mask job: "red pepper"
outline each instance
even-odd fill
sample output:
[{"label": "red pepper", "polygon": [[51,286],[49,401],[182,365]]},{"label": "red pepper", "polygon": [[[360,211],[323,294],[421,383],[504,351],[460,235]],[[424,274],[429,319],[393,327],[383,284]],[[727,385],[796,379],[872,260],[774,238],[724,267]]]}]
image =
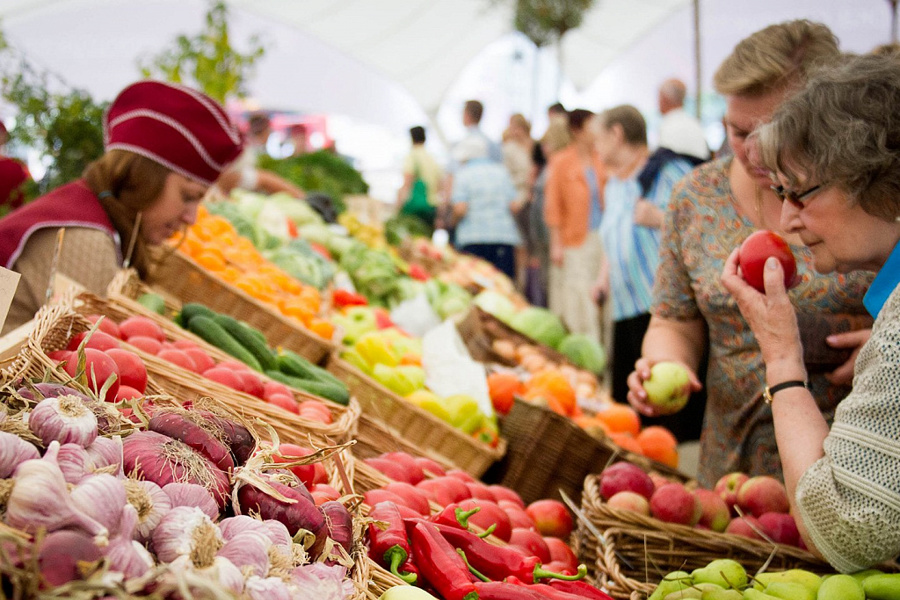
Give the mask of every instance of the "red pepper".
[{"label": "red pepper", "polygon": [[410,277],[419,281],[426,281],[431,277],[422,267],[414,263],[409,265],[409,275]]},{"label": "red pepper", "polygon": [[451,526],[436,524],[437,529],[447,542],[464,553],[469,565],[489,579],[499,581],[511,576],[518,578],[528,583],[544,578],[581,579],[586,575],[585,566],[580,566],[577,575],[569,576],[548,571],[541,567],[540,558],[533,556],[527,557],[519,551],[507,546],[502,547],[493,545],[480,538],[471,532]]},{"label": "red pepper", "polygon": [[[576,598],[589,597],[593,596],[583,596],[578,593],[573,593],[562,591],[546,584],[528,584],[515,577],[508,577],[507,584],[527,590],[532,593],[538,594],[541,597],[550,600],[576,600]],[[607,600],[613,599],[603,594]],[[598,592],[600,591],[595,588],[591,588]]]},{"label": "red pepper", "polygon": [[547,582],[549,586],[570,594],[572,594],[593,600],[613,600],[612,597],[595,587],[584,581],[551,580]]},{"label": "red pepper", "polygon": [[[387,501],[376,504],[371,510],[369,516],[373,519],[387,524],[387,529],[382,529],[373,523],[369,523],[370,557],[407,583],[412,584],[417,580],[414,564],[409,560],[410,548],[406,534],[406,529],[398,506],[394,502]],[[407,572],[403,574],[399,572],[401,566]]]},{"label": "red pepper", "polygon": [[368,300],[361,294],[342,289],[334,289],[332,292],[332,302],[335,307],[358,306],[363,306],[368,305]]},{"label": "red pepper", "polygon": [[547,596],[542,595],[540,592],[530,589],[526,586],[515,585],[511,583],[490,581],[490,582],[479,581],[474,584],[480,600],[546,600]]},{"label": "red pepper", "polygon": [[414,560],[423,578],[432,585],[444,600],[477,600],[478,596],[473,583],[473,577],[461,556],[456,551],[454,547],[443,538],[436,525],[425,522],[407,523],[412,526],[411,539]]},{"label": "red pepper", "polygon": [[481,508],[477,506],[469,510],[461,508],[458,503],[453,503],[445,507],[442,511],[431,516],[429,520],[434,523],[454,527],[465,529],[469,528],[468,518],[481,510]]}]

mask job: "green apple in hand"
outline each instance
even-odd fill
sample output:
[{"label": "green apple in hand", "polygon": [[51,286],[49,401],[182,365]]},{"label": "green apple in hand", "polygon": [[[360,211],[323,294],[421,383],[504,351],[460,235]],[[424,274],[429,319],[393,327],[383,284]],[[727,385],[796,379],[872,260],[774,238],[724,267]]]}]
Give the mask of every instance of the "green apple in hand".
[{"label": "green apple in hand", "polygon": [[687,403],[691,393],[690,375],[687,369],[679,363],[668,361],[662,361],[653,365],[650,370],[650,377],[643,382],[643,386],[647,394],[647,401],[667,413],[673,413],[682,409]]}]

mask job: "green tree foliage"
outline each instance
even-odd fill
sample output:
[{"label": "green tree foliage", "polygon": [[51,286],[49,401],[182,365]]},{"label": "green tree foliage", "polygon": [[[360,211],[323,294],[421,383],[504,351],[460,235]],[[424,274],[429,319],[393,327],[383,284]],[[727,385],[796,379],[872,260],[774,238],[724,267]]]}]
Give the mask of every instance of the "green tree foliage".
[{"label": "green tree foliage", "polygon": [[89,163],[100,156],[103,151],[102,117],[107,104],[95,102],[85,90],[50,91],[67,87],[63,82],[51,81],[51,75],[36,69],[10,45],[0,31],[0,93],[5,100],[17,107],[16,125],[10,131],[11,140],[38,150],[49,162],[45,176],[35,185],[25,189],[26,196],[30,198],[78,178]]},{"label": "green tree foliage", "polygon": [[596,0],[515,0],[514,27],[528,37],[536,46],[541,47],[554,43],[558,43],[567,32],[580,26],[586,13],[593,5]]},{"label": "green tree foliage", "polygon": [[232,47],[228,23],[228,11],[224,1],[219,0],[213,3],[205,16],[205,29],[195,36],[179,35],[175,40],[174,47],[163,51],[146,62],[139,60],[139,67],[144,77],[160,77],[169,81],[195,86],[213,98],[223,103],[230,96],[245,97],[248,92],[248,82],[255,64],[266,53],[256,34],[249,39],[249,51],[243,54]]}]

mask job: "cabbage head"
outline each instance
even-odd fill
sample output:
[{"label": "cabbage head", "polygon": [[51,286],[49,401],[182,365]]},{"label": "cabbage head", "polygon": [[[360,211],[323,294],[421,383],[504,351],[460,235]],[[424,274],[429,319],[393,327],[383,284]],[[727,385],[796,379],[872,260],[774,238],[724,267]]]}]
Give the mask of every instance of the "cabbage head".
[{"label": "cabbage head", "polygon": [[566,337],[558,347],[558,351],[564,355],[575,365],[592,373],[597,374],[601,373],[606,365],[606,355],[604,350],[600,343],[582,334],[571,334]]},{"label": "cabbage head", "polygon": [[555,349],[562,341],[566,337],[567,331],[558,317],[546,309],[531,306],[513,315],[509,322],[510,327],[545,345]]},{"label": "cabbage head", "polygon": [[483,290],[475,297],[474,302],[478,307],[500,320],[508,323],[512,318],[516,310],[511,300],[498,292],[491,290]]}]

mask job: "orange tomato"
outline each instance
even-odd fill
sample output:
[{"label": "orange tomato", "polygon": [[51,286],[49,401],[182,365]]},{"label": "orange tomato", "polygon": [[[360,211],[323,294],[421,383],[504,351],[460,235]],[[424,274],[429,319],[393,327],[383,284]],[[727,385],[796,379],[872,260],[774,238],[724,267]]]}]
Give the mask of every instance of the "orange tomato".
[{"label": "orange tomato", "polygon": [[618,403],[611,403],[607,407],[596,414],[597,418],[606,424],[610,431],[617,433],[627,433],[635,437],[640,431],[641,424],[639,415],[629,405]]},{"label": "orange tomato", "polygon": [[493,407],[499,414],[504,415],[510,411],[514,403],[514,396],[521,393],[524,387],[518,376],[513,373],[503,372],[496,372],[490,374],[487,379],[489,394]]},{"label": "orange tomato", "polygon": [[661,426],[651,426],[644,429],[637,435],[636,440],[640,446],[643,455],[674,468],[678,468],[678,461],[677,440],[673,434],[667,429]]}]

